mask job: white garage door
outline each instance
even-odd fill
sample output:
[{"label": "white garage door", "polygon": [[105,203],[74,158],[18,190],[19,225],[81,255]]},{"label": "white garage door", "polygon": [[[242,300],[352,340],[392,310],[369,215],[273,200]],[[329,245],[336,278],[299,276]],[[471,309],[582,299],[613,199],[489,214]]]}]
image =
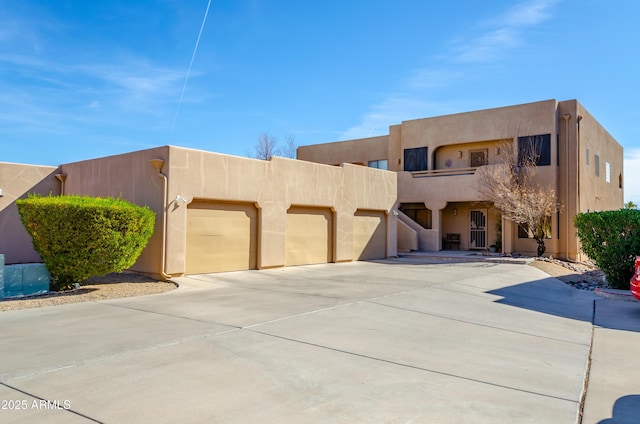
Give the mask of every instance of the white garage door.
[{"label": "white garage door", "polygon": [[226,203],[203,201],[195,201],[187,207],[186,253],[186,274],[193,274],[255,269],[257,254],[257,209],[253,204],[235,203]]},{"label": "white garage door", "polygon": [[291,207],[287,212],[286,243],[286,265],[300,265],[332,262],[333,250],[333,216],[331,210],[323,208]]},{"label": "white garage door", "polygon": [[353,231],[353,260],[359,260],[378,259],[386,257],[386,244],[387,234],[386,221],[387,221],[385,212],[381,211],[362,210],[358,210],[354,216]]}]

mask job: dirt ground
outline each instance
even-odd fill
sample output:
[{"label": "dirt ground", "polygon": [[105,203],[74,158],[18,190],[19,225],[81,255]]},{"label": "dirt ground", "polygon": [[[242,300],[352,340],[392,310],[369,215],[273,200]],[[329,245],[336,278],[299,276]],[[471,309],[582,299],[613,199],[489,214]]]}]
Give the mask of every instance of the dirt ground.
[{"label": "dirt ground", "polygon": [[[95,277],[88,280],[87,284],[83,285],[78,289],[62,292],[56,292],[45,295],[19,299],[8,299],[0,300],[0,312],[4,311],[60,305],[69,303],[95,301],[160,293],[176,289],[177,287],[174,283],[157,280],[144,275],[130,272],[109,274],[103,277]],[[576,264],[550,259],[543,258],[529,264],[560,280],[577,288],[591,290],[595,287],[604,285],[603,273],[595,267],[585,264]]]},{"label": "dirt ground", "polygon": [[61,292],[55,292],[44,295],[18,299],[6,299],[0,300],[0,312],[21,309],[60,305],[70,303],[93,301],[161,293],[178,288],[174,283],[157,280],[144,275],[131,272],[109,274],[103,277],[93,277],[78,289]]},{"label": "dirt ground", "polygon": [[597,287],[606,287],[606,283],[604,274],[601,270],[594,266],[589,264],[567,262],[554,259],[543,258],[539,258],[529,265],[535,267],[560,280],[579,289],[592,290]]}]

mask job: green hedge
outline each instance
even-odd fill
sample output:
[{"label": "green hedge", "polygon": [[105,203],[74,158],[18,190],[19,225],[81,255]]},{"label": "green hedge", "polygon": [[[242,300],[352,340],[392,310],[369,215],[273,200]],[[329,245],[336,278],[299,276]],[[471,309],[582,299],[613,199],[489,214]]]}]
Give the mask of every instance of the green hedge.
[{"label": "green hedge", "polygon": [[634,272],[635,255],[640,255],[640,210],[632,209],[623,209],[614,211],[592,212],[578,214],[574,219],[574,224],[581,242],[583,252],[588,255],[605,274],[610,287],[628,290],[630,286],[629,282]]},{"label": "green hedge", "polygon": [[77,196],[53,196],[43,197],[35,195],[16,201],[22,221],[33,240],[33,245],[44,261],[52,277],[52,290],[64,290],[76,283],[83,283],[88,277],[104,275],[113,272],[119,272],[132,266],[142,252],[153,232],[156,214],[147,207],[141,207],[120,199]]}]

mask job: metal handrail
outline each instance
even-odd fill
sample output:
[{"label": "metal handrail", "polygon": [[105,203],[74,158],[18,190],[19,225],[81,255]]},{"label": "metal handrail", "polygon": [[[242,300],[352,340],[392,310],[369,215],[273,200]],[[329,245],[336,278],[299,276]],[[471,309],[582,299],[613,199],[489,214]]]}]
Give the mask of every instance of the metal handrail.
[{"label": "metal handrail", "polygon": [[417,171],[411,172],[413,178],[420,178],[431,177],[446,176],[469,175],[474,175],[478,167],[469,167],[467,168],[443,169],[430,170],[422,171]]}]

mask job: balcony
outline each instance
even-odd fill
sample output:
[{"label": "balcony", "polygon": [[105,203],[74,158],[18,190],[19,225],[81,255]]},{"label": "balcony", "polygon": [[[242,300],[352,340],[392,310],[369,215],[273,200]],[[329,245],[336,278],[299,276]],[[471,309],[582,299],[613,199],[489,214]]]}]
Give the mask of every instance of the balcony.
[{"label": "balcony", "polygon": [[425,178],[436,177],[451,176],[470,175],[474,175],[478,167],[468,167],[466,168],[452,168],[431,170],[417,171],[410,172],[413,178]]}]

